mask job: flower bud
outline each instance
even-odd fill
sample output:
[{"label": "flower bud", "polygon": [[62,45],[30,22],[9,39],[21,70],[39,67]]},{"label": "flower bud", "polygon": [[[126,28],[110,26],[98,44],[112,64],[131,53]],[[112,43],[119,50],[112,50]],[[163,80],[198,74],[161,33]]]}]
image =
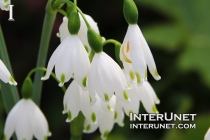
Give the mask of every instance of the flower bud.
[{"label": "flower bud", "polygon": [[33,88],[33,85],[31,79],[28,77],[27,77],[24,82],[22,87],[21,91],[23,98],[27,99],[31,97]]},{"label": "flower bud", "polygon": [[93,29],[88,29],[87,36],[88,34],[88,42],[90,46],[95,52],[95,53],[99,53],[103,51],[102,46],[102,40],[101,36],[96,33]]},{"label": "flower bud", "polygon": [[77,11],[75,10],[73,10],[70,15],[68,19],[68,29],[71,35],[75,35],[78,34],[80,27],[80,19]]},{"label": "flower bud", "polygon": [[123,10],[124,16],[128,24],[137,24],[138,20],[138,10],[136,6],[136,5],[133,0],[124,0]]}]

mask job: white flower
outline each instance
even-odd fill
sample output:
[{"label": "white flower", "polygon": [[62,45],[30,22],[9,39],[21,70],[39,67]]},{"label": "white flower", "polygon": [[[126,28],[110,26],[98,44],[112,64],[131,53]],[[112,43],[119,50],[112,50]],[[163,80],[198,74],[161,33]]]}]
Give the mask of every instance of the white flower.
[{"label": "white flower", "polygon": [[13,78],[8,70],[2,61],[0,59],[0,78],[3,82],[8,83],[12,85],[17,85],[17,84]]},{"label": "white flower", "polygon": [[90,70],[88,78],[88,88],[92,103],[93,104],[94,104],[96,100],[95,96],[96,94],[97,93],[99,97],[104,101],[102,102],[109,102],[109,101],[114,93],[116,93],[114,94],[122,100],[127,101],[129,101],[130,100],[127,94],[127,83],[124,75],[121,69],[117,63],[109,56],[106,53],[102,52],[101,53],[97,53],[95,54],[91,64]]},{"label": "white flower", "polygon": [[[148,113],[158,113],[158,110],[156,108],[156,104],[159,104],[160,102],[155,92],[152,87],[149,83],[148,81],[144,81],[142,85],[140,87],[135,84],[131,84],[131,88],[127,91],[131,101],[129,103],[121,102],[124,110],[128,117],[130,112],[137,114],[138,114],[139,108],[139,101],[141,101],[145,109]],[[129,77],[125,70],[123,71],[127,80],[129,80]],[[136,78],[132,78],[135,79],[137,79]],[[135,75],[133,76],[135,77]]]},{"label": "white flower", "polygon": [[[91,50],[88,42],[87,35],[87,27],[84,20],[80,14],[79,13],[80,21],[80,30],[79,28],[78,36],[83,44],[86,48],[87,50],[88,48],[88,53],[90,53],[90,49]],[[59,28],[60,38],[61,42],[70,34],[68,30],[68,20],[66,16],[65,18],[64,16],[63,21]],[[99,34],[99,30],[97,24],[92,18],[91,16],[84,14],[85,17],[88,22],[93,30],[98,34]]]},{"label": "white flower", "polygon": [[74,76],[75,79],[82,88],[86,89],[86,82],[88,74],[90,63],[87,52],[86,51],[83,45],[77,35],[68,35],[61,43],[54,52],[51,57],[48,63],[47,70],[47,71],[44,77],[41,78],[41,80],[45,80],[48,79],[54,66],[55,66],[55,71],[57,79],[60,81],[59,86],[63,86],[64,83],[69,81],[72,76]]},{"label": "white flower", "polygon": [[9,9],[8,8],[10,4],[10,0],[0,0],[0,8],[3,10],[8,11]]},{"label": "white flower", "polygon": [[[124,39],[123,43],[121,47],[120,56],[121,61],[124,63],[132,63],[132,66],[135,74],[137,78],[137,84],[140,85],[142,84],[145,79],[146,81],[146,75],[147,65],[149,69],[149,70],[153,77],[157,80],[161,79],[161,78],[158,73],[156,67],[153,56],[147,43],[141,32],[141,31],[138,25],[129,25],[128,28],[127,32]],[[127,68],[126,66],[123,67]]]},{"label": "white flower", "polygon": [[209,128],[205,135],[204,140],[210,140],[210,128]]},{"label": "white flower", "polygon": [[50,135],[47,121],[45,117],[41,111],[34,102],[30,99],[21,99],[12,109],[9,114],[6,120],[6,122],[4,130],[4,140],[9,140],[12,135],[14,132],[15,130],[18,140],[30,140],[33,138],[33,134],[37,140],[44,140]]},{"label": "white flower", "polygon": [[[103,105],[103,101],[96,95],[97,101],[93,106],[98,106],[97,114],[98,118],[98,122],[97,124],[93,124],[91,123],[87,120],[85,120],[84,127],[84,128],[83,132],[86,133],[90,133],[94,132],[98,127],[101,134],[101,138],[104,140],[105,140],[113,128],[115,121],[115,112],[114,110],[110,111],[107,111],[101,108],[100,104],[102,103]],[[117,96],[113,95],[109,102],[111,108],[115,108],[116,102],[116,97]],[[123,117],[122,120],[124,117],[123,115]]]},{"label": "white flower", "polygon": [[96,114],[97,106],[94,105],[92,106],[89,104],[90,100],[89,96],[88,91],[84,91],[78,84],[74,79],[66,91],[65,96],[64,94],[63,106],[64,104],[64,109],[63,113],[68,113],[68,117],[66,121],[69,122],[73,120],[74,118],[78,116],[79,111],[82,111],[83,114],[88,121],[94,124],[97,123],[97,119]]}]

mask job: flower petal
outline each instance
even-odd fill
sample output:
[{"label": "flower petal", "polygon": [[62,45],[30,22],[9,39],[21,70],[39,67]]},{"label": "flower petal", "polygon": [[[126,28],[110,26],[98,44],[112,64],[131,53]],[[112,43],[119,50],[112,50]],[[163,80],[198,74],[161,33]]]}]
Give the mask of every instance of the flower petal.
[{"label": "flower petal", "polygon": [[31,100],[27,100],[27,107],[28,105],[26,112],[28,113],[29,117],[30,125],[33,133],[36,139],[41,140],[45,140],[43,139],[47,137],[48,135],[49,137],[49,127],[46,119],[44,115],[35,103]]},{"label": "flower petal", "polygon": [[158,113],[158,109],[157,111],[156,106],[152,97],[145,85],[143,82],[143,85],[137,89],[139,97],[145,109],[148,113]]},{"label": "flower petal", "polygon": [[[81,95],[78,84],[77,84],[75,80],[69,85],[68,89],[67,89],[65,94],[69,94],[68,96],[64,96],[64,97],[68,97],[68,99],[64,99],[67,101],[67,107],[66,105],[68,112],[68,117],[66,121],[68,122],[72,121],[75,117],[77,117],[79,112],[81,109],[80,102],[81,104]],[[64,107],[65,109],[65,104]]]},{"label": "flower petal", "polygon": [[140,37],[141,42],[143,51],[145,58],[147,64],[150,72],[152,75],[156,80],[160,80],[161,78],[158,73],[157,70],[155,62],[150,49],[141,31],[139,27],[136,27],[136,31],[137,30]]},{"label": "flower petal", "polygon": [[204,140],[210,140],[210,128],[209,128],[205,135]]},{"label": "flower petal", "polygon": [[85,89],[87,88],[86,82],[90,66],[90,63],[88,55],[78,36],[72,36],[72,43],[71,52],[72,58],[71,56],[72,64],[73,68],[74,76],[75,79],[82,88]]},{"label": "flower petal", "polygon": [[146,81],[144,82],[146,89],[147,87],[148,92],[152,97],[155,103],[155,104],[159,104],[160,102],[160,101],[156,94],[154,90],[148,81]]},{"label": "flower petal", "polygon": [[9,140],[15,130],[15,127],[19,119],[21,114],[20,111],[20,109],[21,111],[23,106],[24,108],[23,100],[20,100],[12,109],[9,114],[6,120],[4,131],[4,135],[6,136],[6,140]]},{"label": "flower petal", "polygon": [[[61,43],[56,49],[53,53],[51,57],[50,58],[49,63],[48,61],[47,71],[44,77],[41,78],[41,80],[47,80],[49,77],[52,71],[54,66],[58,61],[58,59],[62,56],[66,49],[68,45],[69,41],[69,36],[66,38],[65,39],[62,43],[61,41]],[[61,77],[57,78],[60,79],[60,78]]]},{"label": "flower petal", "polygon": [[98,124],[94,124],[90,123],[89,122],[86,118],[84,124],[84,128],[83,132],[86,133],[90,133],[95,132],[99,125]]}]

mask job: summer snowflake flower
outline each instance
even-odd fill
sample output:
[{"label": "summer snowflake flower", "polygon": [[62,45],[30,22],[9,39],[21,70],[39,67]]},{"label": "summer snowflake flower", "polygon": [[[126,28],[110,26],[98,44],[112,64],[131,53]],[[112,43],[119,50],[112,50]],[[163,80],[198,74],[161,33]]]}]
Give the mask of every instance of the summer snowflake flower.
[{"label": "summer snowflake flower", "polygon": [[[79,37],[81,41],[88,51],[88,53],[90,53],[90,49],[91,51],[87,38],[87,27],[84,20],[80,14],[79,13],[80,21],[80,28],[78,33],[78,37]],[[61,42],[70,34],[68,30],[68,20],[66,16],[65,18],[64,16],[63,21],[59,28],[60,38]],[[91,16],[84,14],[85,17],[88,22],[93,30],[97,33],[99,34],[99,30],[97,24],[92,18]]]},{"label": "summer snowflake flower", "polygon": [[88,74],[90,63],[87,52],[86,51],[78,36],[76,35],[68,35],[61,43],[54,52],[51,57],[48,63],[47,70],[47,71],[44,77],[41,78],[41,80],[45,80],[48,79],[51,73],[54,66],[55,66],[55,71],[57,79],[60,81],[59,86],[63,86],[64,83],[69,81],[72,76],[74,76],[75,80],[77,81],[79,85],[85,89],[86,89],[86,82]]},{"label": "summer snowflake flower", "polygon": [[50,135],[47,120],[43,114],[34,102],[30,99],[21,99],[13,108],[10,112],[6,120],[6,122],[4,132],[4,140],[9,140],[12,135],[14,132],[15,130],[18,140],[30,140],[33,138],[33,134],[37,140],[46,140],[48,135],[49,137]]},{"label": "summer snowflake flower", "polygon": [[92,104],[94,104],[96,100],[95,96],[96,94],[97,93],[99,97],[104,101],[102,102],[109,102],[109,101],[114,93],[115,91],[116,96],[125,101],[129,101],[130,100],[127,94],[127,90],[128,86],[124,75],[121,69],[117,63],[109,56],[105,53],[104,52],[100,52],[95,54],[91,64],[90,70],[88,78],[88,85],[89,93],[91,98]]},{"label": "summer snowflake flower", "polygon": [[210,127],[205,135],[204,140],[210,140]]},{"label": "summer snowflake flower", "polygon": [[84,91],[78,84],[74,79],[66,91],[66,92],[64,96],[63,105],[64,103],[64,109],[63,113],[68,113],[68,117],[66,121],[69,122],[73,120],[74,118],[78,116],[79,111],[82,111],[83,114],[88,121],[94,124],[95,123],[97,123],[96,112],[96,110],[97,106],[91,106],[89,103],[89,96],[88,91]]},{"label": "summer snowflake flower", "polygon": [[141,31],[138,25],[136,24],[130,24],[129,26],[122,45],[121,47],[120,54],[120,58],[123,63],[125,66],[123,67],[127,68],[127,67],[125,63],[131,63],[135,74],[137,78],[137,81],[138,85],[141,85],[144,80],[146,80],[147,67],[148,65],[149,70],[152,75],[156,80],[160,80],[161,78],[158,73],[157,70],[152,54],[148,45],[144,37],[143,36]]},{"label": "summer snowflake flower", "polygon": [[4,10],[8,11],[10,9],[8,9],[10,2],[10,0],[0,0],[0,7],[3,11]]},{"label": "summer snowflake flower", "polygon": [[2,61],[0,59],[0,78],[3,82],[8,83],[12,85],[17,85],[17,84],[13,78],[8,70]]},{"label": "summer snowflake flower", "polygon": [[[107,111],[101,108],[100,104],[103,102],[100,98],[96,95],[97,100],[95,104],[92,106],[98,106],[97,114],[98,118],[98,122],[97,124],[93,124],[91,123],[86,119],[84,124],[84,128],[83,132],[86,133],[91,133],[95,131],[98,127],[101,134],[101,138],[104,140],[106,139],[108,135],[111,131],[113,128],[115,121],[116,116],[115,111]],[[116,97],[114,94],[109,101],[110,105],[111,108],[115,108],[116,104]],[[121,118],[123,121],[124,115],[124,114],[120,114],[123,115]],[[123,111],[121,112],[123,113]]]}]

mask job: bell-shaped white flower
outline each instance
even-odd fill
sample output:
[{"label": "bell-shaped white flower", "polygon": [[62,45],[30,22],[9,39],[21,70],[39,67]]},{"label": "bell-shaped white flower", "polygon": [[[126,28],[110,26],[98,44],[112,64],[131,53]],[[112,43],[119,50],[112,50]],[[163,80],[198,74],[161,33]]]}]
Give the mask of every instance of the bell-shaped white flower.
[{"label": "bell-shaped white flower", "polygon": [[[79,13],[80,21],[80,28],[78,33],[78,37],[79,37],[82,43],[86,48],[88,51],[88,53],[90,53],[90,49],[91,50],[88,42],[87,35],[87,27],[84,20],[80,14]],[[60,25],[59,30],[60,38],[61,42],[69,35],[68,26],[68,19],[69,18],[65,17],[64,16],[62,24]],[[91,16],[84,14],[85,17],[91,27],[95,32],[99,34],[99,30],[97,24],[93,19]]]},{"label": "bell-shaped white flower", "polygon": [[[120,58],[123,63],[131,63],[134,71],[137,78],[137,84],[140,85],[141,85],[146,78],[147,65],[149,69],[149,70],[153,77],[157,80],[161,79],[161,78],[158,73],[157,70],[152,54],[148,45],[144,37],[143,36],[141,31],[138,25],[136,24],[134,25],[129,25],[128,28],[127,32],[124,39],[123,43],[121,47],[120,54]],[[123,67],[127,68],[126,66]]]},{"label": "bell-shaped white flower", "polygon": [[88,78],[88,85],[89,93],[91,98],[92,104],[94,104],[96,100],[95,96],[96,94],[97,93],[99,97],[104,101],[102,102],[109,102],[109,101],[114,93],[117,94],[115,95],[121,99],[121,100],[128,101],[130,100],[127,94],[127,90],[128,86],[124,75],[121,69],[117,63],[109,56],[105,53],[104,52],[100,52],[95,54],[91,64],[90,70]]},{"label": "bell-shaped white flower", "polygon": [[0,8],[3,10],[8,11],[9,9],[10,0],[0,0]]},{"label": "bell-shaped white flower", "polygon": [[76,35],[68,35],[61,43],[54,52],[51,57],[48,63],[46,75],[40,79],[44,80],[48,79],[51,73],[54,66],[55,66],[55,71],[57,79],[60,81],[59,86],[63,86],[64,83],[69,81],[73,75],[75,79],[81,87],[85,89],[87,88],[86,84],[90,63],[87,52],[86,51],[78,36]]},{"label": "bell-shaped white flower", "polygon": [[15,130],[18,140],[30,140],[33,138],[33,134],[37,140],[43,140],[47,139],[47,137],[51,135],[49,131],[48,125],[47,121],[45,117],[41,111],[34,102],[30,99],[21,99],[12,109],[9,114],[6,120],[4,131],[4,140],[9,140],[12,135],[14,132]]},{"label": "bell-shaped white flower", "polygon": [[204,140],[210,140],[210,127],[205,135]]},{"label": "bell-shaped white flower", "polygon": [[[139,101],[141,101],[145,109],[148,113],[158,113],[157,109],[156,108],[156,104],[159,104],[160,102],[155,92],[152,87],[149,83],[148,81],[144,81],[142,85],[140,87],[135,84],[131,84],[131,88],[127,91],[131,101],[128,103],[122,102],[122,105],[125,112],[128,117],[130,112],[137,114],[138,114],[139,108]],[[130,78],[130,74],[129,76],[124,69],[124,71],[123,71],[127,80],[131,79]],[[136,79],[138,78],[133,78]]]},{"label": "bell-shaped white flower", "polygon": [[89,91],[84,91],[78,84],[74,79],[66,91],[65,96],[64,94],[63,106],[64,104],[64,109],[63,113],[68,113],[68,117],[66,121],[69,122],[73,120],[74,118],[78,116],[79,111],[82,111],[83,114],[88,121],[94,124],[97,123],[97,118],[96,114],[97,106],[95,105],[92,106],[88,103],[90,102],[90,98],[88,92]]},{"label": "bell-shaped white flower", "polygon": [[[104,140],[105,140],[113,128],[115,121],[114,122],[115,116],[115,111],[111,110],[113,111],[105,111],[105,110],[101,108],[100,104],[102,104],[99,102],[103,102],[96,94],[97,101],[94,105],[94,106],[98,106],[97,114],[98,118],[98,123],[96,124],[92,124],[87,120],[85,120],[84,127],[84,128],[83,132],[86,133],[90,133],[94,132],[98,127],[99,129],[99,130],[101,134],[101,138]],[[109,103],[111,108],[115,108],[116,101],[116,97],[117,96],[113,95],[110,100]]]},{"label": "bell-shaped white flower", "polygon": [[13,78],[8,70],[3,62],[0,60],[0,78],[3,82],[8,83],[12,85],[17,85],[17,84]]}]

